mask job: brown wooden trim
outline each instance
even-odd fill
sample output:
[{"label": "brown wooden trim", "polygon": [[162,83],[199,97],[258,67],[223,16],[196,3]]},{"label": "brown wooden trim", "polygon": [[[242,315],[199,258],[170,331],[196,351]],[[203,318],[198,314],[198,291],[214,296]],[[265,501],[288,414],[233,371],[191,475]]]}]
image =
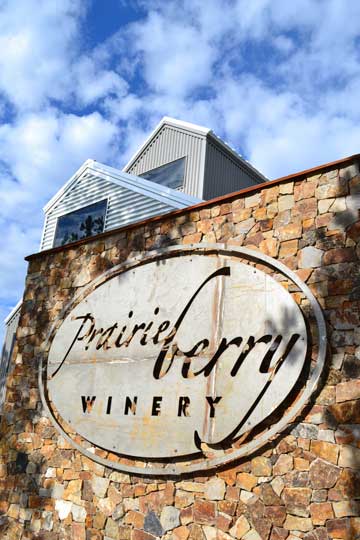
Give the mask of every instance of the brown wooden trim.
[{"label": "brown wooden trim", "polygon": [[228,194],[196,204],[192,206],[162,214],[118,228],[110,230],[94,236],[83,239],[61,246],[44,250],[24,257],[26,261],[31,261],[40,257],[45,256],[51,253],[57,253],[64,250],[72,249],[95,240],[97,241],[118,233],[132,230],[150,224],[180,216],[180,215],[200,210],[203,208],[232,201],[234,199],[248,194],[257,192],[259,190],[285,182],[299,180],[315,174],[319,174],[340,166],[349,165],[356,161],[360,161],[360,154],[354,154],[354,155],[331,162],[315,167],[259,184]]}]

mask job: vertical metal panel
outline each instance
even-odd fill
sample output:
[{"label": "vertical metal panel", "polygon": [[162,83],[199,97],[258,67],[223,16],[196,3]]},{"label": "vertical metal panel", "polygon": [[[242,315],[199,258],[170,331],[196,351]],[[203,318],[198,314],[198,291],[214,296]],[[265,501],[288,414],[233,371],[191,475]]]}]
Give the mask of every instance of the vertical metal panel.
[{"label": "vertical metal panel", "polygon": [[44,227],[44,231],[41,250],[52,248],[56,228],[57,218],[60,216],[103,199],[108,199],[108,205],[104,230],[108,230],[126,225],[130,223],[151,217],[172,210],[173,207],[141,194],[119,186],[98,176],[90,174],[87,174],[82,177],[59,203],[47,214]]},{"label": "vertical metal panel", "polygon": [[209,199],[249,187],[259,183],[263,181],[260,177],[243,163],[234,159],[231,154],[226,152],[226,150],[221,148],[215,143],[207,139],[206,152],[205,175],[203,198]]},{"label": "vertical metal panel", "polygon": [[0,415],[2,412],[2,408],[4,403],[6,391],[6,380],[9,368],[10,359],[15,342],[16,332],[19,320],[21,307],[20,305],[19,307],[10,320],[6,323],[6,329],[5,338],[3,346],[0,364]]},{"label": "vertical metal panel", "polygon": [[192,134],[185,130],[178,129],[168,126],[164,126],[157,135],[142,152],[138,158],[126,172],[133,174],[138,175],[185,156],[186,160],[183,191],[188,194],[197,197],[202,198],[203,184],[203,167],[205,156],[206,139],[200,135]]}]

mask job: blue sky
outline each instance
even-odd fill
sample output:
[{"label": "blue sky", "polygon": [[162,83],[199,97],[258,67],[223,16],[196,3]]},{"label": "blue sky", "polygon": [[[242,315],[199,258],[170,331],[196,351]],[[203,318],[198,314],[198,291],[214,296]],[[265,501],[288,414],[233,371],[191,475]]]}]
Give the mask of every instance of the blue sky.
[{"label": "blue sky", "polygon": [[43,221],[42,207],[88,157],[121,168],[163,115],[167,115],[210,127],[266,175],[273,178],[360,152],[360,3],[352,0],[205,0],[164,1],[81,0],[0,0],[0,208],[0,245],[2,256],[0,271],[0,319],[4,317],[21,296],[26,268],[22,257],[38,249]]}]

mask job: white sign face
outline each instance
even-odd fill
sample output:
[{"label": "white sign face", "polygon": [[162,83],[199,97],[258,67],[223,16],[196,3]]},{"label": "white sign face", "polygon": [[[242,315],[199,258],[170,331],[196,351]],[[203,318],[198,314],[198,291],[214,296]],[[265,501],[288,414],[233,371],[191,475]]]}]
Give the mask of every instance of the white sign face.
[{"label": "white sign face", "polygon": [[303,369],[307,351],[307,332],[302,312],[287,290],[269,275],[249,264],[225,253],[185,251],[142,262],[104,279],[70,311],[53,337],[48,357],[47,374],[47,390],[50,402],[60,416],[81,436],[96,446],[130,457],[167,459],[186,456],[190,459],[204,448],[228,447],[242,435],[257,426],[285,400],[298,380]]}]

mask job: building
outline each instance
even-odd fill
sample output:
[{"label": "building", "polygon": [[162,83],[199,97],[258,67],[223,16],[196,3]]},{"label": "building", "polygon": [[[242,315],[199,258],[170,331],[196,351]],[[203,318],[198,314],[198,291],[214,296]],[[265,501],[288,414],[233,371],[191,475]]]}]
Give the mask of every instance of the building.
[{"label": "building", "polygon": [[0,530],[2,540],[35,537],[54,540],[109,538],[113,540],[275,540],[279,539],[326,540],[356,540],[360,533],[359,508],[360,308],[359,273],[360,251],[360,155],[354,156],[198,203],[27,256],[29,266],[3,414],[0,423]]},{"label": "building", "polygon": [[[88,159],[44,207],[44,224],[40,247],[42,251],[152,217],[190,206],[196,203],[264,182],[266,178],[233,150],[209,129],[165,116],[139,149],[121,171]],[[21,308],[21,301],[5,319],[6,331],[0,367],[0,410],[4,397],[5,383]]]}]

